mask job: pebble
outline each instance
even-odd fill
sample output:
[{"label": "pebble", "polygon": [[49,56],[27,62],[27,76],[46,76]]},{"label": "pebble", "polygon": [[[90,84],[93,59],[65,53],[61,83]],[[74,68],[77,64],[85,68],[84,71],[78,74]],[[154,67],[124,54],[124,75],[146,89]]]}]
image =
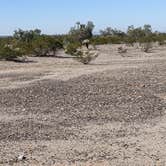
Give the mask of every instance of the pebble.
[{"label": "pebble", "polygon": [[23,155],[19,155],[18,157],[18,161],[21,161],[26,159],[25,155],[21,154]]}]

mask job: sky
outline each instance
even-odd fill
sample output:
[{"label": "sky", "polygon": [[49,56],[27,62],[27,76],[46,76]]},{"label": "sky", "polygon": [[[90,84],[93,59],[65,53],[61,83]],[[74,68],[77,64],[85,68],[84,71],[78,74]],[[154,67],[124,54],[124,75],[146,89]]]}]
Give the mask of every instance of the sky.
[{"label": "sky", "polygon": [[43,33],[48,34],[58,34],[67,33],[72,26],[78,21],[82,23],[86,23],[88,21],[93,21],[95,25],[95,31],[96,33],[101,29],[108,27],[117,28],[122,30],[126,30],[129,25],[142,26],[145,24],[151,24],[154,30],[162,31],[166,31],[166,23],[165,19],[166,13],[166,0],[0,0],[0,35],[12,35],[13,31],[19,28],[25,30],[38,28],[42,30]]}]

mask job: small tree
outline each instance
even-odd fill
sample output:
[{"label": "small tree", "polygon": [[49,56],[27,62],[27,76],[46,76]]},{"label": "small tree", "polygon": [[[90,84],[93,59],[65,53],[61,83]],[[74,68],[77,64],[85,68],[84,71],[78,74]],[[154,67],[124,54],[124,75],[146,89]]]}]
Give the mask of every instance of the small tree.
[{"label": "small tree", "polygon": [[41,30],[37,29],[33,30],[25,31],[21,29],[17,29],[19,30],[15,30],[14,33],[13,37],[19,41],[29,43],[33,41],[33,40],[41,35]]},{"label": "small tree", "polygon": [[76,26],[72,27],[69,32],[70,39],[71,37],[75,42],[79,42],[82,43],[83,41],[83,40],[92,38],[93,34],[94,33],[92,33],[95,26],[94,26],[93,22],[90,21],[86,24],[82,24],[78,22],[77,21]]},{"label": "small tree", "polygon": [[[93,33],[94,26],[93,22],[90,21],[86,24],[82,24],[79,22],[77,22],[75,27],[72,27],[70,31],[68,36],[67,36],[65,41],[64,42],[64,48],[66,53],[72,55],[74,59],[84,64],[88,64],[98,56],[98,53],[95,51],[89,50],[89,45],[91,37],[92,39]],[[81,47],[84,45],[86,46],[86,50]]]},{"label": "small tree", "polygon": [[39,37],[34,40],[33,39],[32,46],[32,50],[33,54],[35,54],[37,56],[55,56],[57,49],[63,48],[63,44],[55,38],[51,36],[43,35],[42,35]]}]

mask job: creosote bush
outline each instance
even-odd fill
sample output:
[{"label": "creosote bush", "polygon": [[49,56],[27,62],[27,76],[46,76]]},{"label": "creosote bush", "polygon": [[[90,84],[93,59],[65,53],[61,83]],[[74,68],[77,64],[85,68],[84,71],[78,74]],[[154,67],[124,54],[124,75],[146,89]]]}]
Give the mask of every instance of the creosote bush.
[{"label": "creosote bush", "polygon": [[38,57],[45,56],[55,56],[56,54],[57,49],[59,49],[63,47],[62,43],[61,42],[57,40],[52,37],[44,35],[43,35],[39,37],[32,42],[32,53],[36,56],[40,56]]},{"label": "creosote bush", "polygon": [[94,27],[94,26],[93,22],[89,21],[88,20],[87,24],[82,24],[79,22],[77,22],[75,26],[71,28],[68,34],[65,38],[64,41],[64,45],[63,45],[65,52],[66,53],[72,55],[73,55],[78,51],[76,50],[82,46],[82,45],[86,45],[87,48],[87,50],[90,42],[90,40],[93,36],[93,32],[92,34]]},{"label": "creosote bush", "polygon": [[72,43],[68,43],[64,45],[64,49],[66,54],[74,55],[74,54],[77,50],[77,49],[81,47],[81,44],[77,42],[70,42]]}]

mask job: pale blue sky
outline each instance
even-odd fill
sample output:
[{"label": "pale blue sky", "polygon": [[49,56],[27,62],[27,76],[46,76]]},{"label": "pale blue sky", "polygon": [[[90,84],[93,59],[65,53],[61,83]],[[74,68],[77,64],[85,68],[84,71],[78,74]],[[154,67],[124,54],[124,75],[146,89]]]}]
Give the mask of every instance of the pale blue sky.
[{"label": "pale blue sky", "polygon": [[66,33],[75,22],[78,21],[85,23],[90,20],[94,22],[96,26],[95,30],[96,32],[103,28],[107,26],[116,27],[125,30],[128,25],[132,25],[139,26],[145,24],[151,24],[155,30],[166,31],[166,0],[0,0],[0,19],[1,23],[0,28],[0,35],[5,35],[12,34],[15,29],[19,28],[26,29],[30,29],[37,28],[41,29],[43,33],[51,34],[62,33]]}]

